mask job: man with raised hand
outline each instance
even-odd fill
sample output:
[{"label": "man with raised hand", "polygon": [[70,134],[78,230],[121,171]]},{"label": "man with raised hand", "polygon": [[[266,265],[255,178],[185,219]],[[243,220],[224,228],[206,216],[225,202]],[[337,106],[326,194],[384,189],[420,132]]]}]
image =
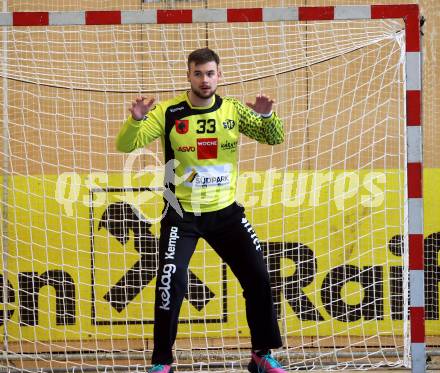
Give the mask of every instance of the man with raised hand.
[{"label": "man with raised hand", "polygon": [[172,372],[172,348],[176,337],[179,313],[184,296],[187,290],[187,273],[189,262],[199,238],[204,238],[230,268],[242,286],[246,305],[246,313],[251,336],[252,351],[248,370],[253,373],[284,373],[285,369],[271,356],[271,349],[283,346],[274,309],[269,277],[257,235],[245,216],[243,207],[237,204],[235,200],[237,177],[237,149],[240,133],[262,143],[273,145],[282,143],[284,139],[283,123],[272,110],[275,101],[262,94],[257,96],[255,102],[244,105],[235,98],[217,96],[216,91],[221,74],[218,55],[208,47],[193,51],[188,58],[188,79],[191,89],[172,99],[155,105],[155,99],[142,96],[136,98],[129,109],[131,114],[124,124],[117,138],[117,149],[123,152],[129,152],[145,146],[157,138],[161,138],[165,159],[165,205],[159,240],[159,264],[156,281],[153,364],[148,372],[165,373]]}]

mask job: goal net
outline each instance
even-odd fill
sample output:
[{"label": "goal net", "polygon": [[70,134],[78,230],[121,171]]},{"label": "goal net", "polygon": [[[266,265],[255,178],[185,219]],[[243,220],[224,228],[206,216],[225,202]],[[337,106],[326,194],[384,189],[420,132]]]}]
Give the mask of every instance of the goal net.
[{"label": "goal net", "polygon": [[[11,26],[2,28],[2,88],[0,92],[2,131],[1,153],[2,181],[1,336],[3,348],[0,364],[11,371],[83,371],[136,369],[148,365],[152,349],[154,291],[159,229],[162,209],[163,154],[160,141],[132,154],[121,154],[115,150],[115,137],[127,115],[130,102],[141,93],[162,101],[188,89],[185,58],[194,49],[208,46],[220,54],[223,77],[217,93],[248,102],[262,92],[276,99],[276,111],[285,124],[285,143],[274,146],[261,145],[243,135],[237,144],[219,144],[239,153],[238,201],[243,204],[261,242],[270,276],[284,347],[274,352],[287,369],[365,368],[409,365],[406,157],[405,96],[405,31],[401,20],[234,22],[163,24],[137,24],[140,12],[126,15],[132,25],[63,25],[59,14],[49,15],[53,26]],[[241,286],[210,247],[201,239],[190,264],[188,289],[181,311],[175,353],[178,370],[237,371],[246,369],[251,347]]]}]

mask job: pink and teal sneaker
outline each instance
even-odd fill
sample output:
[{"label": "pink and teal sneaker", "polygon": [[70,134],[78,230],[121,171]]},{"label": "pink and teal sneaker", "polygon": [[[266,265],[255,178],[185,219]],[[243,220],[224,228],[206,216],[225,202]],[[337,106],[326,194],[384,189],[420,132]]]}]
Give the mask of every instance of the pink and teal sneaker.
[{"label": "pink and teal sneaker", "polygon": [[252,352],[251,360],[248,366],[248,371],[252,373],[287,373],[287,371],[283,369],[280,363],[269,353],[259,357],[256,353]]},{"label": "pink and teal sneaker", "polygon": [[171,365],[155,364],[148,370],[148,373],[172,373],[173,371]]}]

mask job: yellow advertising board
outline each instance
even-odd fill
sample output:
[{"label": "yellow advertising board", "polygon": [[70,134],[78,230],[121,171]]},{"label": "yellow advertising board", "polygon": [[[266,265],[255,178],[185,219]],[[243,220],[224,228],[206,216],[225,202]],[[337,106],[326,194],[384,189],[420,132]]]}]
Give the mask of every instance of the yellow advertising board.
[{"label": "yellow advertising board", "polygon": [[[154,291],[160,221],[163,207],[160,186],[161,177],[131,177],[127,187],[127,175],[65,173],[57,177],[12,178],[13,193],[9,193],[9,218],[6,272],[1,278],[9,287],[8,309],[2,311],[2,324],[7,323],[9,340],[75,340],[117,338],[151,338],[153,329]],[[402,207],[404,180],[402,173],[378,170],[356,172],[328,171],[281,173],[269,170],[256,173],[244,172],[240,174],[237,199],[243,204],[264,248],[273,285],[277,311],[288,336],[398,334],[403,334],[403,309],[407,301],[403,284],[403,251],[406,244],[402,239],[406,210]],[[190,264],[188,292],[183,303],[178,337],[211,337],[248,335],[242,291],[232,274],[209,246],[200,240]],[[427,239],[440,231],[439,200],[436,195],[436,187],[440,182],[440,169],[425,170],[425,235]],[[427,334],[440,334],[438,284],[440,280],[439,241],[424,247],[433,258],[429,273],[437,283],[427,304]]]}]

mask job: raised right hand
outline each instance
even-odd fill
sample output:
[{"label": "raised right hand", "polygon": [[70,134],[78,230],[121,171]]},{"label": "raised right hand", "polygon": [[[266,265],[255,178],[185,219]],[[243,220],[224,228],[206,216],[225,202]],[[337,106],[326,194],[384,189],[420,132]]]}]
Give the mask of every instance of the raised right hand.
[{"label": "raised right hand", "polygon": [[142,120],[145,116],[150,110],[153,106],[155,102],[155,98],[150,98],[146,103],[145,101],[147,98],[143,96],[139,96],[132,102],[132,106],[129,109],[133,119],[137,121]]}]

